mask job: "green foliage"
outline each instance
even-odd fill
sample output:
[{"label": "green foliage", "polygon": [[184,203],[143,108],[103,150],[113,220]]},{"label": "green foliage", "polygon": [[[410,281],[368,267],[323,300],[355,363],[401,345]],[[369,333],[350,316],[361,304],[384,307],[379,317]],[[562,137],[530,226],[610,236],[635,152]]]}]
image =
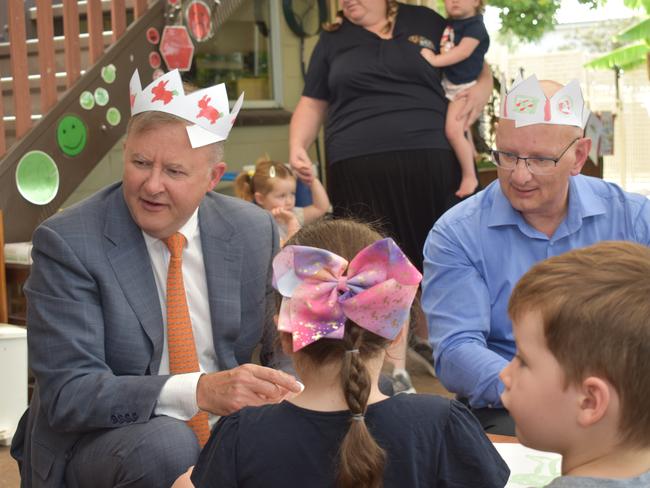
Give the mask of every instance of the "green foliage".
[{"label": "green foliage", "polygon": [[640,66],[645,63],[647,54],[650,50],[650,44],[646,41],[641,41],[616,49],[603,56],[594,59],[585,65],[587,68],[602,69],[612,69],[617,68],[629,70]]}]

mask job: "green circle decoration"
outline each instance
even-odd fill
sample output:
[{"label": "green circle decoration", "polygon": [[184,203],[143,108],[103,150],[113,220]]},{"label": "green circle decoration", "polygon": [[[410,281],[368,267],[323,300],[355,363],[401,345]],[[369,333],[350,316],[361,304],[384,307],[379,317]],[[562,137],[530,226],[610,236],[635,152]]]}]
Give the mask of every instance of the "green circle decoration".
[{"label": "green circle decoration", "polygon": [[116,69],[115,65],[111,64],[108,65],[101,68],[101,76],[104,81],[109,84],[113,83],[115,81],[116,77]]},{"label": "green circle decoration", "polygon": [[47,154],[41,151],[35,150],[27,153],[20,159],[16,171],[16,184],[21,196],[31,203],[38,205],[45,205],[52,201],[58,192],[59,184],[59,174],[57,166],[54,160]]},{"label": "green circle decoration", "polygon": [[115,107],[111,107],[107,110],[106,115],[106,119],[108,123],[112,126],[116,126],[120,123],[121,119],[121,115],[120,111],[116,108]]},{"label": "green circle decoration", "polygon": [[93,94],[89,91],[83,91],[80,96],[79,98],[79,102],[81,107],[86,110],[91,110],[95,105],[95,100]]},{"label": "green circle decoration", "polygon": [[83,121],[75,115],[65,115],[60,121],[57,127],[57,142],[62,152],[68,156],[75,156],[82,152],[86,145],[87,141],[87,129]]},{"label": "green circle decoration", "polygon": [[108,91],[104,88],[100,87],[95,90],[94,95],[97,105],[101,106],[105,106],[109,101],[109,95]]}]

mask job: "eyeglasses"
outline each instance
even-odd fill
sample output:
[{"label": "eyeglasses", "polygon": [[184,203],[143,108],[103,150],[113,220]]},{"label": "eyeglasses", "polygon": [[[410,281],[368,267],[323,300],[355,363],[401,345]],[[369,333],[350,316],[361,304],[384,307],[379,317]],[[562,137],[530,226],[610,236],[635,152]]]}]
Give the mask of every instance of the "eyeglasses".
[{"label": "eyeglasses", "polygon": [[541,175],[545,175],[552,174],[558,163],[573,144],[581,138],[579,137],[573,140],[561,153],[557,158],[531,157],[522,157],[513,153],[495,150],[491,150],[492,160],[493,164],[505,170],[514,170],[519,160],[523,160],[527,168],[532,174]]}]

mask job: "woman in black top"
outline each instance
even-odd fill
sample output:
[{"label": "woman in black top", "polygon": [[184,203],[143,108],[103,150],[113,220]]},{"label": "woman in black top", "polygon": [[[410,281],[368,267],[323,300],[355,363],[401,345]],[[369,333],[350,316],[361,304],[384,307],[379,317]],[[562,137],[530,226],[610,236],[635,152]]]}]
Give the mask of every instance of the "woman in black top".
[{"label": "woman in black top", "polygon": [[[459,200],[454,194],[460,182],[460,168],[445,135],[446,98],[442,88],[439,70],[431,66],[419,52],[428,39],[437,46],[446,24],[445,19],[429,8],[398,3],[392,0],[341,1],[343,8],[341,22],[337,29],[322,33],[311,57],[303,94],[292,117],[290,129],[290,163],[299,174],[311,165],[307,151],[317,135],[321,123],[325,120],[325,143],[328,166],[327,185],[335,216],[352,216],[381,223],[418,268],[422,270],[422,248],[428,232],[438,217]],[[477,85],[467,91],[465,115],[470,111],[474,120],[491,94],[491,75],[485,66]]]}]

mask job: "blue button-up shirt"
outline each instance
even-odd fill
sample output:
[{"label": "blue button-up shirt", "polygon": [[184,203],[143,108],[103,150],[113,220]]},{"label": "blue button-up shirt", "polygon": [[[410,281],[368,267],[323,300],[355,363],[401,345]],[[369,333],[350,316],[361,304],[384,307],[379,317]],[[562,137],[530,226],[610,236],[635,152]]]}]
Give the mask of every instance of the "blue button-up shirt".
[{"label": "blue button-up shirt", "polygon": [[616,185],[596,178],[580,175],[570,178],[568,213],[551,238],[529,225],[518,211],[514,209],[501,191],[498,181],[493,182],[483,191],[452,208],[438,220],[429,234],[424,249],[424,271],[422,305],[427,317],[438,377],[447,389],[469,399],[472,407],[502,406],[499,396],[504,387],[497,376],[515,354],[512,325],[507,313],[508,301],[512,290],[519,279],[534,263],[576,248],[584,247],[602,240],[630,240],[650,246],[650,200],[640,195],[627,193]]}]

